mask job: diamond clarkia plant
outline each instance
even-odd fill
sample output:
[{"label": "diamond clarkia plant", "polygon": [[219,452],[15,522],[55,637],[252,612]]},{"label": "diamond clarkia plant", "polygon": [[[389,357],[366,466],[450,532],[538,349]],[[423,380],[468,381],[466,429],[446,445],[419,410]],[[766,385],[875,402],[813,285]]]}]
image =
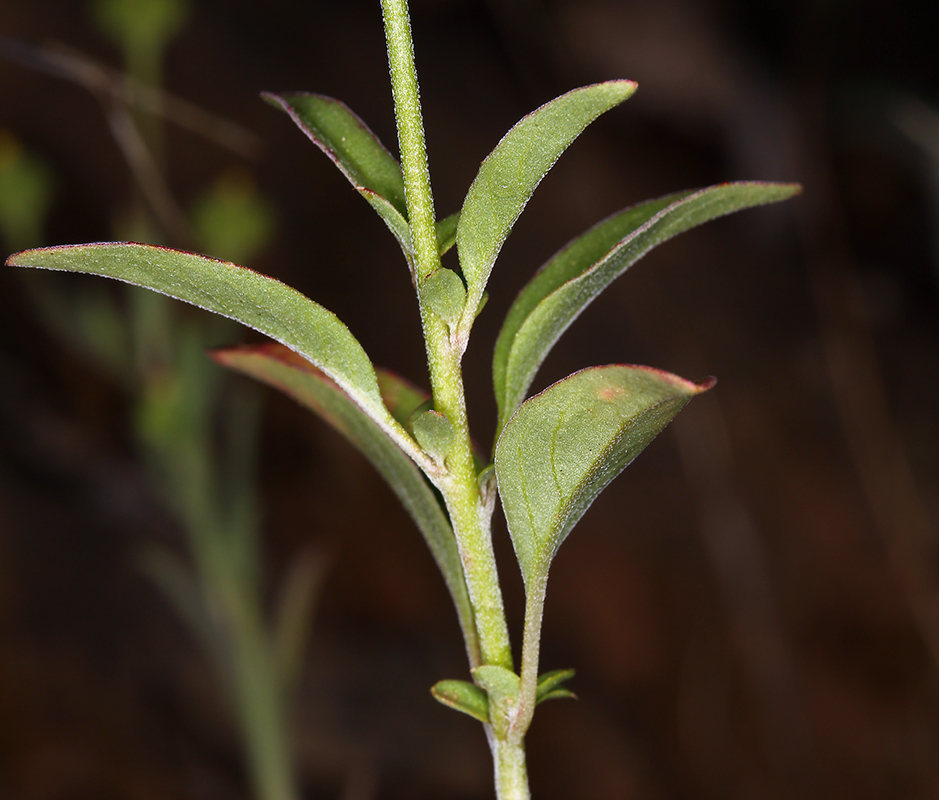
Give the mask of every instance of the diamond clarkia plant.
[{"label": "diamond clarkia plant", "polygon": [[[724,184],[649,200],[614,214],[565,246],[537,272],[510,307],[495,346],[492,369],[498,419],[491,460],[474,449],[468,424],[461,363],[500,250],[536,187],[563,152],[589,124],[633,95],[637,84],[623,79],[577,88],[533,111],[510,130],[482,163],[458,214],[437,220],[432,196],[406,0],[382,0],[400,154],[400,164],[354,113],[337,100],[314,94],[267,94],[336,165],[381,217],[401,247],[414,287],[425,341],[431,391],[427,394],[373,364],[350,330],[332,312],[277,280],[232,264],[192,253],[133,243],[90,244],[29,250],[8,258],[9,265],[98,274],[144,287],[231,318],[270,337],[271,343],[215,351],[215,360],[281,390],[323,418],[365,455],[396,493],[427,542],[455,605],[469,660],[467,680],[444,680],[432,687],[434,698],[481,721],[494,759],[496,796],[502,800],[529,798],[524,741],[538,703],[570,695],[571,668],[539,672],[539,647],[548,573],[558,549],[595,498],[696,395],[712,387],[712,379],[698,384],[651,368],[618,364],[586,368],[527,398],[538,368],[566,329],[606,287],[655,246],[699,224],[744,208],[785,200],[800,191],[798,185],[749,182]],[[514,660],[491,540],[491,518],[499,497],[525,586],[526,606],[519,667]],[[456,246],[459,270],[442,267],[441,255]]]}]

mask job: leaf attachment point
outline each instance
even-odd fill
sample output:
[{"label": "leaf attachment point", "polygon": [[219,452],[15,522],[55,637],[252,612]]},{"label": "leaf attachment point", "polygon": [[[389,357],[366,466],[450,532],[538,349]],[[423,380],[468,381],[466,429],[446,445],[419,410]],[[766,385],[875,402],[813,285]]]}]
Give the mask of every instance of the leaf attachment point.
[{"label": "leaf attachment point", "polygon": [[518,708],[520,691],[520,680],[518,675],[503,667],[489,664],[475,668],[472,672],[474,679],[487,693],[489,705],[489,720],[497,737],[504,740]]},{"label": "leaf attachment point", "polygon": [[[221,364],[255,378],[282,391],[317,414],[351,442],[373,465],[387,482],[417,525],[442,573],[457,610],[472,662],[480,659],[473,614],[464,579],[459,555],[451,526],[435,494],[415,464],[352,399],[345,391],[314,365],[282,346],[273,343],[213,351],[213,358]],[[426,396],[388,371],[379,370],[377,375],[383,399],[392,414],[402,423],[424,404]]]}]

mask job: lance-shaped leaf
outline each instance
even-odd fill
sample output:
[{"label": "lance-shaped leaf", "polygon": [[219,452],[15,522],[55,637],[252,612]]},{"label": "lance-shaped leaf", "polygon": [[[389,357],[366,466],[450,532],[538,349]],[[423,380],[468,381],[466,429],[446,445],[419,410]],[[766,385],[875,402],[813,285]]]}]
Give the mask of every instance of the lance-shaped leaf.
[{"label": "lance-shaped leaf", "polygon": [[457,230],[457,244],[460,264],[468,289],[467,306],[463,320],[464,332],[468,334],[494,263],[505,240],[538,184],[568,146],[592,121],[630,96],[637,87],[632,81],[611,81],[577,89],[559,97],[526,116],[509,131],[484,161],[465,198]]},{"label": "lance-shaped leaf", "polygon": [[[457,610],[471,659],[478,658],[475,627],[455,538],[448,520],[433,490],[415,465],[369,416],[365,414],[341,387],[314,366],[286,348],[273,344],[232,348],[212,352],[213,358],[228,367],[238,370],[280,390],[316,413],[352,443],[372,464],[387,482],[417,525],[442,573]],[[422,394],[390,372],[379,370],[379,380],[386,403],[396,417],[407,418],[423,400]]]},{"label": "lance-shaped leaf", "polygon": [[[402,172],[399,164],[365,123],[340,100],[312,93],[291,93],[283,94],[263,93],[263,97],[274,106],[284,109],[297,125],[335,164],[355,188],[373,207],[397,239],[409,263],[413,261],[413,249],[409,229]],[[437,236],[441,255],[454,245],[459,214],[454,214],[437,223]]]},{"label": "lance-shaped leaf", "polygon": [[191,253],[141,244],[102,243],[37,249],[14,254],[6,264],[96,274],[144,287],[233,319],[282,343],[317,366],[341,387],[358,406],[423,467],[433,472],[433,466],[400,424],[390,415],[381,398],[374,368],[358,341],[334,314],[295,290],[272,278],[242,267]]},{"label": "lance-shaped leaf", "polygon": [[718,185],[691,193],[685,192],[649,201],[617,213],[570,243],[545,264],[521,292],[507,314],[494,351],[493,376],[501,428],[521,403],[539,367],[556,341],[590,302],[614,280],[655,246],[680,233],[712,219],[749,207],[783,200],[801,191],[798,185],[749,182]]},{"label": "lance-shaped leaf", "polygon": [[555,384],[524,403],[506,425],[497,445],[494,459],[500,494],[509,530],[528,592],[542,588],[556,550],[599,493],[639,454],[693,396],[711,387],[714,381],[697,385],[670,374],[645,367],[613,365],[583,370]]}]

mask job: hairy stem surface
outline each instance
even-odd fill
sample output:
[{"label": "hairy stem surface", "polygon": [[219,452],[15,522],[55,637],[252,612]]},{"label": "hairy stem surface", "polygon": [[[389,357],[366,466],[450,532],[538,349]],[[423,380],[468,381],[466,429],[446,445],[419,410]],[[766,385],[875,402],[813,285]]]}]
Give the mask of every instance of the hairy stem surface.
[{"label": "hairy stem surface", "polygon": [[[462,346],[457,343],[449,326],[421,302],[421,318],[425,338],[435,410],[445,415],[454,428],[456,439],[445,460],[446,472],[434,481],[444,498],[457,541],[470,599],[474,610],[482,663],[514,668],[501,591],[491,541],[491,506],[480,492],[468,425],[461,367]],[[410,25],[406,0],[382,0],[387,45],[410,230],[414,249],[418,296],[426,278],[441,267],[434,223],[435,219]],[[522,739],[499,740],[487,725],[487,733],[494,758],[497,796],[501,800],[528,800],[529,795]]]}]

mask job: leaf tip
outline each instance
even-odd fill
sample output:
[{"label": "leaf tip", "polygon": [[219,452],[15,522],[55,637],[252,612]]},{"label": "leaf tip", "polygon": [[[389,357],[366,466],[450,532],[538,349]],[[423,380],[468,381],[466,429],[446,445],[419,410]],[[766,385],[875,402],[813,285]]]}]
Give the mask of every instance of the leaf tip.
[{"label": "leaf tip", "polygon": [[694,394],[700,394],[708,391],[716,386],[717,382],[717,378],[714,376],[708,376],[708,377],[695,385],[695,390]]},{"label": "leaf tip", "polygon": [[487,695],[482,689],[466,681],[454,680],[444,680],[437,683],[430,688],[431,695],[440,703],[470,716],[485,724],[489,724],[489,700]]},{"label": "leaf tip", "polygon": [[33,267],[38,265],[32,260],[41,258],[44,254],[51,253],[58,251],[66,251],[74,245],[62,245],[60,246],[33,248],[21,251],[10,255],[5,262],[5,266],[28,267]]}]

